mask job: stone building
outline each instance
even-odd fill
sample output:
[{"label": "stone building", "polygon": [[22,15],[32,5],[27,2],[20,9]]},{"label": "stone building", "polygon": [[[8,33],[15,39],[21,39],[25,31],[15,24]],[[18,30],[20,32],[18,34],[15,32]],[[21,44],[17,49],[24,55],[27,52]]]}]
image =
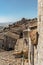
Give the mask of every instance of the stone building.
[{"label": "stone building", "polygon": [[2,50],[4,43],[4,39],[3,35],[0,35],[0,47]]},{"label": "stone building", "polygon": [[[23,30],[23,37],[20,37],[19,40],[18,38],[15,46],[15,50],[14,54],[16,59],[14,60],[16,60],[16,64],[19,65],[28,65],[28,44],[24,36],[25,35]],[[19,60],[18,61],[18,59],[19,59]]]},{"label": "stone building", "polygon": [[37,28],[37,24],[33,25],[35,24],[30,25],[25,31],[24,29],[24,40],[25,38],[28,44],[28,59],[29,65],[33,65],[37,64],[37,50],[38,38],[38,33]]},{"label": "stone building", "polygon": [[43,0],[38,0],[38,31],[39,35],[38,46],[38,65],[43,65]]},{"label": "stone building", "polygon": [[2,50],[4,43],[4,33],[2,32],[0,32],[0,47]]},{"label": "stone building", "polygon": [[19,37],[19,35],[13,33],[9,31],[5,33],[4,36],[4,49],[9,50],[16,48],[15,47],[16,42]]},{"label": "stone building", "polygon": [[[18,39],[16,45],[16,50],[18,50],[17,55],[17,57],[20,57],[19,59],[21,59],[23,64],[21,65],[27,65],[25,64],[29,65],[27,64],[32,65],[33,65],[37,63],[37,49],[38,37],[37,28],[37,24],[35,24],[35,25],[31,23],[31,24],[27,29],[23,31],[23,38]],[[23,57],[21,57],[21,52],[22,51],[24,52],[22,53],[26,52],[27,53],[27,59],[24,59],[24,57],[26,54],[25,55],[23,54]],[[17,58],[16,60],[18,61]],[[29,31],[29,29],[30,29],[30,30]],[[25,60],[25,61],[24,62],[24,60]]]}]

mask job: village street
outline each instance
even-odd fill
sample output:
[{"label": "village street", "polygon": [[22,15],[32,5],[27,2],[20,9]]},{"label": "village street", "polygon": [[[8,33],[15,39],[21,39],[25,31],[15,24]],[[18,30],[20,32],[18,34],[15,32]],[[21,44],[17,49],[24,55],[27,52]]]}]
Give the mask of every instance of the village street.
[{"label": "village street", "polygon": [[14,54],[13,56],[14,51],[4,51],[0,52],[0,65],[15,65],[15,59]]}]

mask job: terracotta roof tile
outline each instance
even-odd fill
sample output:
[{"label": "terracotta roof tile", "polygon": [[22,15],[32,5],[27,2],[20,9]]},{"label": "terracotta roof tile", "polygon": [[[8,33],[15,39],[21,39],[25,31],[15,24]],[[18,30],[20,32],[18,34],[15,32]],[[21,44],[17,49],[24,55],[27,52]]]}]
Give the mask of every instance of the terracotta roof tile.
[{"label": "terracotta roof tile", "polygon": [[16,34],[9,31],[5,33],[5,37],[6,36],[10,37],[14,39],[18,39],[19,37],[20,36]]}]

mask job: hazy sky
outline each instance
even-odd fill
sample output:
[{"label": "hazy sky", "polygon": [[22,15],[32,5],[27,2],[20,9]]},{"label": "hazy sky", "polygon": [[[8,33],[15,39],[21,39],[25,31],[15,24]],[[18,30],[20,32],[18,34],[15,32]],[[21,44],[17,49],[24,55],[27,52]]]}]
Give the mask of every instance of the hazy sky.
[{"label": "hazy sky", "polygon": [[0,22],[9,22],[13,21],[13,22],[20,19],[24,17],[27,18],[32,18],[37,17],[37,0],[0,0]]}]

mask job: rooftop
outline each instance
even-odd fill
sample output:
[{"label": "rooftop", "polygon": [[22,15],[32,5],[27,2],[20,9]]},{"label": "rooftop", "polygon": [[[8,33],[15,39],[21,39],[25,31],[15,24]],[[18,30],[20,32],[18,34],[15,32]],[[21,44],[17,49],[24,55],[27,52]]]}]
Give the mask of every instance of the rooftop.
[{"label": "rooftop", "polygon": [[7,36],[14,39],[18,39],[19,37],[19,35],[11,32],[9,31],[5,33],[5,36]]}]

